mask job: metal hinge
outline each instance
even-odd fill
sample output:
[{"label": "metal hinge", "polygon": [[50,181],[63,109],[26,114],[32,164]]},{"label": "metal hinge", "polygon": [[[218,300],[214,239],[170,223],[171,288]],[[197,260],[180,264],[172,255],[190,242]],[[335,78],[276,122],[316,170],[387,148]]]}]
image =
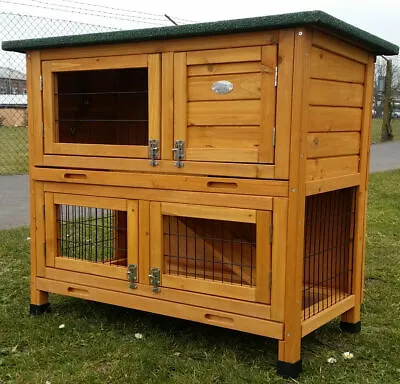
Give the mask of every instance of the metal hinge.
[{"label": "metal hinge", "polygon": [[268,285],[269,289],[272,289],[272,274],[271,270],[268,274]]},{"label": "metal hinge", "polygon": [[273,238],[273,227],[271,224],[269,227],[269,240],[270,244],[272,244]]},{"label": "metal hinge", "polygon": [[274,73],[274,86],[277,87],[278,83],[278,68],[276,65]]},{"label": "metal hinge", "polygon": [[43,91],[43,78],[41,74],[40,77],[40,91]]},{"label": "metal hinge", "polygon": [[172,149],[174,153],[174,161],[175,159],[174,165],[179,168],[183,167],[184,165],[183,161],[181,160],[184,160],[184,156],[185,144],[184,140],[175,140],[174,144],[174,148]]},{"label": "metal hinge", "polygon": [[158,160],[159,158],[159,140],[157,139],[151,139],[150,138],[148,147],[149,149],[149,156],[150,162],[148,163],[152,166],[157,166],[158,164],[157,158]]},{"label": "metal hinge", "polygon": [[127,275],[129,283],[129,288],[134,289],[138,288],[137,281],[138,281],[137,276],[137,265],[135,264],[129,264],[128,267]]},{"label": "metal hinge", "polygon": [[160,268],[151,268],[150,274],[148,275],[150,279],[150,284],[153,285],[152,291],[156,293],[160,292],[161,288],[160,289],[161,279],[160,281],[161,275]]},{"label": "metal hinge", "polygon": [[272,132],[272,146],[275,147],[276,145],[276,127],[273,127]]}]

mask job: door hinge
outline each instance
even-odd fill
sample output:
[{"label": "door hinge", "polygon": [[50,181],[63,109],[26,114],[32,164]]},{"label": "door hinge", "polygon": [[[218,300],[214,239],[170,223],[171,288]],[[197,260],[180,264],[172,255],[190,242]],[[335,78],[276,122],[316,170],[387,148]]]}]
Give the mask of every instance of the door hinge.
[{"label": "door hinge", "polygon": [[268,274],[268,285],[269,289],[272,289],[272,274],[271,270]]},{"label": "door hinge", "polygon": [[129,264],[128,267],[127,275],[129,283],[129,288],[134,289],[138,288],[137,281],[138,281],[137,276],[137,265],[135,264]]},{"label": "door hinge", "polygon": [[271,224],[269,227],[269,240],[270,244],[272,244],[273,238],[273,227]]},{"label": "door hinge", "polygon": [[175,140],[174,144],[174,148],[172,149],[174,153],[174,161],[175,159],[174,165],[179,168],[183,167],[184,166],[183,159],[184,161],[184,156],[185,144],[184,140]]},{"label": "door hinge", "polygon": [[278,68],[276,65],[274,72],[274,86],[277,87],[278,83]]},{"label": "door hinge", "polygon": [[159,158],[159,140],[157,139],[151,139],[150,138],[148,147],[149,149],[149,160],[150,158],[149,164],[152,166],[157,166],[158,164],[157,158],[158,160]]},{"label": "door hinge", "polygon": [[156,293],[160,292],[161,288],[160,289],[161,279],[161,275],[160,268],[151,268],[150,274],[148,275],[150,279],[150,284],[153,285],[152,291]]},{"label": "door hinge", "polygon": [[272,146],[275,147],[276,145],[276,127],[273,127],[272,132]]},{"label": "door hinge", "polygon": [[40,76],[40,90],[42,93],[43,89],[43,78],[41,74]]}]

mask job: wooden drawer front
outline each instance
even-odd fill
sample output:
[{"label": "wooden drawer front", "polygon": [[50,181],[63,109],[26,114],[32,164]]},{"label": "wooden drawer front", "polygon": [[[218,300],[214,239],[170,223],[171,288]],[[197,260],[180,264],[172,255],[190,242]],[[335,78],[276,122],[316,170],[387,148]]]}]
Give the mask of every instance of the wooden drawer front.
[{"label": "wooden drawer front", "polygon": [[175,84],[174,107],[174,139],[185,141],[185,160],[226,162],[263,163],[273,163],[274,159],[272,135],[275,123],[275,73],[277,50],[277,45],[262,46],[176,53],[174,58]]}]

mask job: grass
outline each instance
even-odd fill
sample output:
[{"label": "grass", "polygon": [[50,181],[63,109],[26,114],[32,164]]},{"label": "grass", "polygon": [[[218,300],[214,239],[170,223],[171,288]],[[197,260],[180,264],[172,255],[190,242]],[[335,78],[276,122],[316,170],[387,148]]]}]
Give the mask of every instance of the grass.
[{"label": "grass", "polygon": [[[229,383],[285,383],[275,373],[275,362],[277,354],[277,343],[273,340],[218,328],[127,309],[51,294],[52,313],[37,317],[28,317],[29,293],[29,245],[27,228],[0,231],[0,383],[49,383],[53,384],[64,383],[84,384],[107,383]],[[303,383],[396,383],[400,382],[400,206],[400,171],[373,174],[370,181],[365,301],[362,307],[363,330],[360,335],[342,334],[335,320],[305,338],[302,345],[303,373],[299,381]],[[345,361],[340,354],[351,350],[355,359]],[[327,357],[337,358],[337,364],[327,364]],[[143,340],[136,340],[134,335],[137,331],[143,334]],[[65,329],[59,329],[59,324],[65,324]]]},{"label": "grass", "polygon": [[25,174],[28,172],[28,146],[27,127],[12,127],[0,126],[0,175]]},{"label": "grass", "polygon": [[[381,135],[382,119],[374,119],[373,118],[372,123],[371,143],[379,143],[381,140]],[[392,125],[393,133],[394,137],[393,140],[400,140],[400,119],[392,119]]]}]

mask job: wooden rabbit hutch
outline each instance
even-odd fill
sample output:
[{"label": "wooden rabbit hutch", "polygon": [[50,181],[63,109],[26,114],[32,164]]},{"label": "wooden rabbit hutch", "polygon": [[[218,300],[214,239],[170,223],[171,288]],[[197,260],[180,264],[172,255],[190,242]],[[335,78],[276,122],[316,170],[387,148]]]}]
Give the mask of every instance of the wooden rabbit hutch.
[{"label": "wooden rabbit hutch", "polygon": [[397,54],[397,47],[319,11],[230,21],[65,37],[5,42],[2,49],[27,53],[31,198],[31,314],[40,314],[48,308],[48,292],[118,305],[279,339],[278,374],[295,377],[301,370],[301,338],[339,315],[343,330],[359,331],[363,276],[365,223],[374,63],[376,54]]}]

